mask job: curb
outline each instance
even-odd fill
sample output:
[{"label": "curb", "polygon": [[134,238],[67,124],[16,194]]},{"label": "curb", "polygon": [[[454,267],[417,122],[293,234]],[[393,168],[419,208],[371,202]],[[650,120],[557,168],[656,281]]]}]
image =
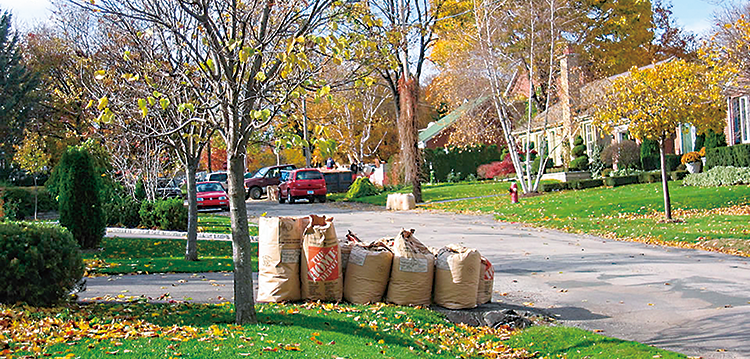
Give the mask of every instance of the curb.
[{"label": "curb", "polygon": [[[106,229],[106,235],[111,236],[129,234],[143,235],[146,236],[150,235],[155,236],[177,238],[183,239],[187,237],[187,233],[178,231],[151,230],[147,229],[121,228],[115,227]],[[209,240],[231,241],[231,234],[209,233],[200,232],[196,235],[198,239]],[[257,236],[250,236],[250,242],[257,242],[258,240]]]}]

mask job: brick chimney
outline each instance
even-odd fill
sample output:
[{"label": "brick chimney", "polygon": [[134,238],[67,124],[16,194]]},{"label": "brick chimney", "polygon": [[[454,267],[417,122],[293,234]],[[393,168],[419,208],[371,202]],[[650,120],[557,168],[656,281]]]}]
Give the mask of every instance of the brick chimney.
[{"label": "brick chimney", "polygon": [[560,100],[563,105],[562,113],[563,129],[563,135],[568,137],[572,148],[573,138],[575,131],[574,122],[575,110],[579,103],[581,79],[578,61],[578,54],[575,53],[571,45],[568,45],[564,51],[563,55],[559,57],[560,62],[561,78],[560,77],[561,87]]}]

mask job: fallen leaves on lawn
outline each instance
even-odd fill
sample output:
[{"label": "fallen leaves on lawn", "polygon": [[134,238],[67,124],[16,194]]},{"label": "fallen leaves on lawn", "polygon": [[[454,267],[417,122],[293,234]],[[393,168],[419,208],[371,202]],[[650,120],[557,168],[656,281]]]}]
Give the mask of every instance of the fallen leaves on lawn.
[{"label": "fallen leaves on lawn", "polygon": [[[224,340],[228,334],[227,330],[214,325],[206,328],[176,325],[165,327],[123,315],[117,315],[109,320],[90,320],[91,313],[84,307],[76,307],[74,316],[67,308],[53,308],[49,309],[24,306],[2,306],[0,308],[0,342],[4,346],[10,348],[11,353],[16,351],[38,353],[48,346],[60,343],[75,343],[84,339],[105,340],[121,340],[143,338],[162,338],[175,341],[186,341],[192,339],[206,338],[217,340]],[[113,352],[107,354],[117,354]]]}]

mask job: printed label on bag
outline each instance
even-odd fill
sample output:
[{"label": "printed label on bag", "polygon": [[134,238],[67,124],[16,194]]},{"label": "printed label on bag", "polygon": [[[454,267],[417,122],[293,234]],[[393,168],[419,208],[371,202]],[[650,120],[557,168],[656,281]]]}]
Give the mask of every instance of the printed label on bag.
[{"label": "printed label on bag", "polygon": [[309,246],[307,252],[308,278],[312,282],[332,281],[339,278],[339,268],[338,247],[319,247]]},{"label": "printed label on bag", "polygon": [[364,249],[359,246],[354,246],[351,251],[349,258],[349,263],[351,264],[355,264],[359,266],[364,266],[365,261],[368,254],[368,251]]},{"label": "printed label on bag", "polygon": [[281,263],[285,263],[292,264],[299,263],[300,259],[300,250],[298,249],[283,249],[285,250],[281,250]]},{"label": "printed label on bag", "polygon": [[424,273],[428,272],[428,259],[415,258],[411,259],[407,258],[399,258],[399,270],[403,272]]},{"label": "printed label on bag", "polygon": [[438,269],[450,271],[450,267],[448,261],[452,254],[451,252],[443,252],[437,257],[436,262],[436,266]]},{"label": "printed label on bag", "polygon": [[488,281],[490,280],[494,280],[494,269],[491,263],[487,262],[484,266],[484,274],[483,276],[484,280]]}]

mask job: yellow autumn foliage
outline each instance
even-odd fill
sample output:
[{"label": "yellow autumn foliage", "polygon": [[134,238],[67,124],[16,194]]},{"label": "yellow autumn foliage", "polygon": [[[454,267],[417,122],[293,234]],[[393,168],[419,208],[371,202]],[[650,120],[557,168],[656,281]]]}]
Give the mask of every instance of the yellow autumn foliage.
[{"label": "yellow autumn foliage", "polygon": [[720,133],[724,125],[725,102],[720,85],[725,81],[727,73],[719,68],[713,68],[701,63],[690,63],[683,60],[673,60],[660,63],[647,68],[633,68],[627,75],[616,78],[607,92],[599,108],[594,114],[594,123],[607,132],[611,132],[613,127],[626,124],[631,135],[637,139],[664,140],[672,135],[679,124],[689,124],[695,126],[700,134],[710,129]]}]

